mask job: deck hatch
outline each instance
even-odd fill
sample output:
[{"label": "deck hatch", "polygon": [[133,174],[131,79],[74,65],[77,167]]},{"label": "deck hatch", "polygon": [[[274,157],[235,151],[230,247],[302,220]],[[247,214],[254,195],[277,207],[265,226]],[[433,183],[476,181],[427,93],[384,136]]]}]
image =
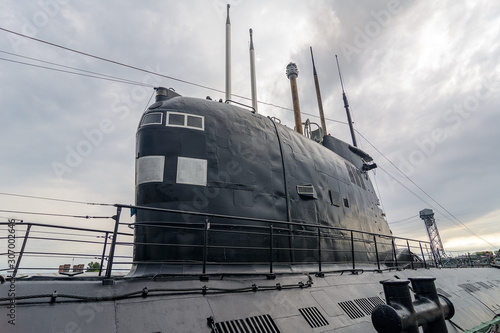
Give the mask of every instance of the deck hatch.
[{"label": "deck hatch", "polygon": [[273,333],[281,333],[276,325],[270,315],[267,314],[265,315],[256,316],[243,319],[232,320],[216,323],[215,325],[219,333],[246,333],[250,332]]},{"label": "deck hatch", "polygon": [[342,302],[337,303],[344,311],[349,317],[351,319],[355,319],[360,318],[364,316],[363,312],[359,308],[353,301],[346,301]]},{"label": "deck hatch", "polygon": [[301,313],[308,323],[312,328],[316,328],[329,325],[328,321],[327,321],[318,309],[317,307],[309,307],[307,308],[303,308],[299,309],[300,314]]}]

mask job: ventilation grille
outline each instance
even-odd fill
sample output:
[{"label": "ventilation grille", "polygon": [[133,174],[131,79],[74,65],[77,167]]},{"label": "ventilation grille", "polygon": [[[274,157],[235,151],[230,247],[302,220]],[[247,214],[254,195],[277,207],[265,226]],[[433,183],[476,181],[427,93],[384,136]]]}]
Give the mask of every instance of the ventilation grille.
[{"label": "ventilation grille", "polygon": [[472,293],[476,291],[479,291],[479,288],[476,287],[471,284],[460,284],[462,285],[457,285],[466,291]]},{"label": "ventilation grille", "polygon": [[353,301],[347,301],[338,303],[339,305],[349,317],[351,319],[357,319],[365,316],[366,315],[371,315],[372,311],[376,306],[382,304],[386,304],[381,298],[376,296],[377,297],[373,297],[356,299]]},{"label": "ventilation grille", "polygon": [[379,297],[370,297],[368,298],[376,308],[377,305],[383,305],[386,303]]},{"label": "ventilation grille", "polygon": [[299,309],[299,311],[303,316],[312,328],[316,328],[329,325],[329,323],[328,322],[316,307],[307,307],[309,308],[305,308]]},{"label": "ventilation grille", "polygon": [[244,319],[240,319],[221,322],[215,324],[217,329],[219,333],[246,333],[250,332],[269,333],[281,333],[271,317],[268,315],[263,315],[259,316],[251,317]]},{"label": "ventilation grille", "polygon": [[489,289],[493,287],[483,282],[477,282],[477,284],[486,289]]},{"label": "ventilation grille", "polygon": [[438,293],[438,294],[442,295],[446,297],[453,297],[448,293],[444,291],[444,290],[440,288],[436,288],[436,289]]},{"label": "ventilation grille", "polygon": [[317,199],[317,195],[315,190],[313,186],[309,184],[307,185],[298,185],[296,186],[297,190],[297,192],[300,196],[305,197],[316,199]]},{"label": "ventilation grille", "polygon": [[349,318],[354,319],[360,318],[364,316],[362,312],[356,305],[353,301],[344,301],[346,302],[342,302],[338,303],[339,305],[349,317]]},{"label": "ventilation grille", "polygon": [[371,315],[372,312],[375,307],[367,298],[362,298],[360,299],[355,299],[354,301],[362,310],[366,315]]}]

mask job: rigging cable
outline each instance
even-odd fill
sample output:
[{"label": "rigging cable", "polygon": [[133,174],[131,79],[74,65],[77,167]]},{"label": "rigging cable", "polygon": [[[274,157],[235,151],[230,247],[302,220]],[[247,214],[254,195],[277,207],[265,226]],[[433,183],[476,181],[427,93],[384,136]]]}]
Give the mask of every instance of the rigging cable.
[{"label": "rigging cable", "polygon": [[[497,247],[473,231],[454,215],[433,198],[425,191],[418,185],[389,159],[369,141],[358,131],[356,131],[359,135],[383,157],[406,178],[421,191],[441,208],[455,220],[459,223],[473,235],[484,242],[495,248]],[[404,187],[422,201],[428,205],[432,206],[429,204],[420,197],[410,190],[405,186],[398,180],[385,170],[379,166],[379,168],[400,184],[400,185]],[[451,221],[456,224],[452,219]]]},{"label": "rigging cable", "polygon": [[19,214],[23,214],[40,215],[45,216],[66,217],[78,218],[89,219],[111,219],[114,217],[110,216],[90,216],[76,215],[60,214],[50,213],[30,212],[18,211],[4,210],[0,210],[0,212],[11,213]]},{"label": "rigging cable", "polygon": [[0,192],[0,195],[11,196],[18,197],[35,199],[46,200],[62,202],[71,203],[81,204],[90,205],[110,206],[114,206],[113,204],[101,203],[96,203],[80,201],[63,199],[34,196],[29,195],[17,194],[10,193]]},{"label": "rigging cable", "polygon": [[[135,85],[142,85],[150,87],[154,87],[151,85],[149,85],[141,83],[136,81],[125,79],[111,75],[103,74],[96,72],[82,69],[70,66],[68,66],[60,64],[53,62],[43,60],[31,57],[29,57],[13,53],[1,50],[0,49],[0,53],[4,53],[13,56],[21,58],[35,61],[60,67],[79,71],[86,73],[97,75],[113,79],[119,80],[119,82],[123,81],[127,81]],[[30,65],[32,64],[20,62],[18,63]],[[1,58],[0,59],[4,60],[6,59]],[[53,69],[51,68],[46,68],[49,69]],[[74,73],[72,74],[76,74],[78,73]],[[45,68],[47,67],[42,67]]]},{"label": "rigging cable", "polygon": [[[190,85],[206,89],[212,91],[224,94],[224,91],[204,85],[189,81],[180,79],[141,68],[116,61],[102,57],[97,56],[63,46],[19,33],[0,27],[0,30],[42,43],[55,47],[103,61],[131,69],[158,76],[179,82]],[[292,112],[293,112],[293,109],[288,108],[268,102],[258,101],[260,104],[277,108]],[[245,100],[251,100],[251,98],[236,94],[232,95]],[[337,123],[346,124],[346,122],[327,118],[324,119]],[[303,112],[301,113],[312,117],[319,118],[319,116]],[[131,80],[125,80],[123,81],[116,81],[118,82],[132,84],[131,82],[125,82]],[[137,83],[138,85],[149,86],[142,83]],[[39,67],[39,66],[29,64],[25,63],[28,65]],[[92,77],[94,76],[87,75],[82,75],[85,76]],[[2,60],[11,61],[13,60],[3,59]],[[67,73],[76,74],[72,72]],[[105,74],[99,74],[103,76]],[[99,78],[101,77],[93,77],[95,78]]]},{"label": "rigging cable", "polygon": [[[217,92],[224,93],[222,90],[180,79],[141,68],[102,57],[97,56],[70,48],[19,33],[0,27],[0,30],[39,42],[68,51],[103,61],[122,66],[150,74],[159,76],[176,81],[187,84]],[[472,234],[491,246],[495,247],[494,245],[475,233],[454,215],[428,194],[409,177],[403,172],[391,161],[383,154],[357,130],[354,130],[365,140],[405,177],[428,197],[465,228]],[[106,78],[78,73],[54,69],[53,70],[97,78],[104,79]],[[259,102],[259,103],[291,111],[291,109],[272,104],[273,103]],[[394,178],[394,179],[418,198],[430,206],[430,205],[412,191],[411,191],[400,182]],[[235,94],[232,95],[247,100],[251,100],[251,98]],[[24,63],[24,64],[37,67],[45,67],[32,64]],[[19,63],[23,63],[16,61],[0,58],[2,60],[4,60]],[[123,81],[116,81],[118,82],[132,84],[131,82]],[[385,172],[390,175],[388,172],[382,169]],[[328,119],[328,120],[335,121],[335,120]],[[144,85],[141,82],[140,85]],[[309,115],[311,114],[303,113]],[[318,116],[310,115],[316,117]]]},{"label": "rigging cable", "polygon": [[138,85],[146,87],[154,87],[153,85],[143,84],[145,83],[134,82],[129,80],[123,79],[114,79],[103,77],[104,75],[100,74],[98,74],[103,76],[97,76],[88,74],[73,72],[65,70],[38,65],[25,62],[18,61],[10,59],[2,58],[0,56],[0,60],[16,63],[39,68],[51,70],[59,72],[77,75],[94,78],[104,80],[122,83],[136,85]]}]

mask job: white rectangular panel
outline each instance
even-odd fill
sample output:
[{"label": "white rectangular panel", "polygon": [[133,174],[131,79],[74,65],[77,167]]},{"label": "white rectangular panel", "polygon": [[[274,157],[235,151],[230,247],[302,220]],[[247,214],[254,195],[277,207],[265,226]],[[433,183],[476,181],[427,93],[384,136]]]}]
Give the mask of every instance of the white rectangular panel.
[{"label": "white rectangular panel", "polygon": [[163,182],[165,156],[144,156],[137,159],[136,178],[136,183],[137,185],[145,183],[154,182]]},{"label": "white rectangular panel", "polygon": [[178,157],[177,172],[177,177],[176,182],[183,184],[197,185],[206,186],[207,182],[207,160],[203,159],[190,158],[184,157]]}]

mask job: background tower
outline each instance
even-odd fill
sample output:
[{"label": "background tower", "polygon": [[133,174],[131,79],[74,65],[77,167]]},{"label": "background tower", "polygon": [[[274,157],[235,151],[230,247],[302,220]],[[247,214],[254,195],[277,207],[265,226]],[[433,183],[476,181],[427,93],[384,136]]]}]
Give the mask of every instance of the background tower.
[{"label": "background tower", "polygon": [[429,237],[431,250],[436,265],[442,265],[442,258],[446,258],[447,256],[444,250],[442,243],[436,223],[432,209],[424,209],[419,212],[420,218],[424,220],[427,232]]}]

